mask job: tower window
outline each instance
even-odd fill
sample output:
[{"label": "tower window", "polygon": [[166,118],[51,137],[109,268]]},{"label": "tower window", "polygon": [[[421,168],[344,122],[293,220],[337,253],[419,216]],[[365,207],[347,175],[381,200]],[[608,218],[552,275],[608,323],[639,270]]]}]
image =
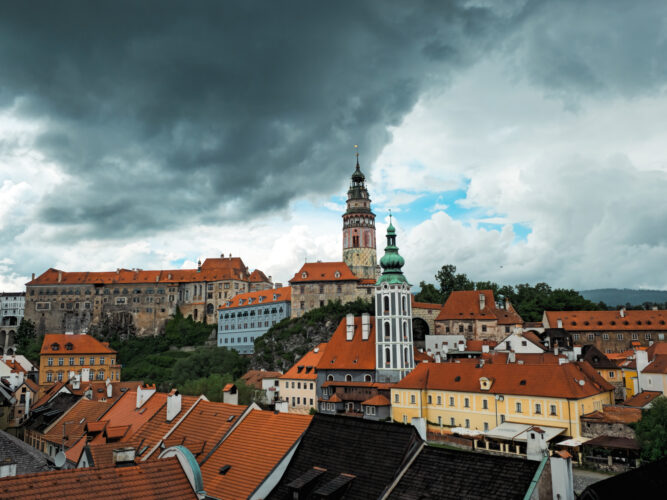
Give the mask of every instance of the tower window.
[{"label": "tower window", "polygon": [[390,326],[389,322],[385,322],[384,325],[384,334],[385,340],[390,340],[391,335],[390,330]]},{"label": "tower window", "polygon": [[385,364],[386,366],[390,366],[391,364],[391,355],[390,350],[391,349],[387,348],[385,350]]},{"label": "tower window", "polygon": [[390,297],[386,296],[384,298],[384,313],[387,314],[389,313],[389,298]]}]

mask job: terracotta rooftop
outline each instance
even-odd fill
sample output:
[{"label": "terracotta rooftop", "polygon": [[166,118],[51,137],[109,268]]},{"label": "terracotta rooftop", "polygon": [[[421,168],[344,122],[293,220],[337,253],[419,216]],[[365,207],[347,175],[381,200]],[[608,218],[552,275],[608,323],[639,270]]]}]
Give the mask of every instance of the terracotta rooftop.
[{"label": "terracotta rooftop", "polygon": [[[556,355],[550,352],[546,352],[542,353],[514,353],[515,361],[530,365],[553,364],[558,365],[561,360],[567,360],[567,356],[562,354]],[[490,353],[483,353],[481,358],[494,363],[506,363],[509,356],[509,352],[492,352]]]},{"label": "terracotta rooftop", "polygon": [[157,413],[166,402],[167,394],[165,393],[155,392],[140,408],[136,408],[137,390],[125,392],[115,403],[111,409],[107,412],[101,420],[108,421],[108,427],[122,427],[129,426],[129,430],[124,435],[124,441],[130,438],[149,420]]},{"label": "terracotta rooftop", "polygon": [[354,322],[355,326],[352,340],[348,341],[346,331],[346,317],[343,318],[327,344],[327,348],[321,358],[317,366],[319,370],[336,369],[374,370],[376,365],[375,344],[375,318],[370,315],[370,328],[368,340],[362,340],[362,317],[355,317]]},{"label": "terracotta rooftop", "polygon": [[177,500],[190,498],[194,500],[198,499],[177,458],[173,457],[159,461],[126,467],[97,467],[61,470],[22,475],[0,479],[0,497],[7,500],[32,498],[61,500],[65,494],[68,500],[86,500],[92,498],[97,500],[125,498],[135,498]]},{"label": "terracotta rooftop", "polygon": [[[436,319],[437,320],[496,320],[499,325],[507,325],[522,324],[523,320],[513,308],[510,303],[508,310],[497,308],[492,290],[478,290],[474,291],[452,291]],[[484,307],[480,309],[480,295],[484,295]]]},{"label": "terracotta rooftop", "polygon": [[329,281],[358,281],[358,278],[354,275],[345,262],[316,262],[314,263],[305,263],[289,282],[290,284],[294,284],[310,282]]},{"label": "terracotta rooftop", "polygon": [[291,367],[286,373],[281,376],[281,379],[306,380],[315,380],[317,377],[316,368],[327,346],[327,343],[321,343],[317,346],[308,352]]},{"label": "terracotta rooftop", "polygon": [[63,424],[66,423],[65,428],[65,434],[67,438],[64,443],[66,448],[72,447],[85,433],[86,425],[91,422],[95,422],[107,412],[112,407],[112,403],[93,401],[83,398],[78,401],[67,411],[62,416],[49,430],[44,436],[44,439],[53,443],[62,443],[63,435]]},{"label": "terracotta rooftop", "polygon": [[420,302],[416,301],[414,295],[411,295],[412,304],[413,310],[414,308],[421,309],[429,309],[438,310],[442,309],[443,305],[441,304]]},{"label": "terracotta rooftop", "polygon": [[643,391],[627,399],[622,403],[624,406],[628,406],[637,408],[641,408],[650,403],[656,398],[661,396],[664,394],[659,391]]},{"label": "terracotta rooftop", "polygon": [[[167,437],[163,439],[166,447],[182,445],[189,449],[200,462],[238,420],[247,408],[247,406],[200,400],[178,425],[174,427]],[[159,451],[148,458],[156,459]]]},{"label": "terracotta rooftop", "polygon": [[261,383],[264,378],[280,378],[282,375],[282,373],[274,371],[258,370],[250,370],[240,377],[247,385],[252,386],[257,389],[262,389]]},{"label": "terracotta rooftop", "polygon": [[[121,443],[115,442],[100,444],[88,444],[81,452],[88,454],[90,466],[93,467],[105,467],[114,465],[113,454],[113,450],[124,448],[135,448],[135,452],[140,443],[139,441],[133,439],[128,442]],[[136,457],[134,461],[138,462],[138,457]]]},{"label": "terracotta rooftop", "polygon": [[602,411],[596,411],[581,416],[582,421],[612,423],[619,423],[628,424],[638,422],[641,418],[641,411],[639,408],[635,408],[624,406],[618,406],[604,405]]},{"label": "terracotta rooftop", "polygon": [[232,257],[233,258],[206,258],[200,270],[195,269],[163,270],[142,270],[122,269],[106,272],[64,272],[57,269],[50,268],[41,275],[25,285],[46,285],[117,284],[169,284],[193,282],[231,280],[247,281],[250,275],[247,268],[241,259]]},{"label": "terracotta rooftop", "polygon": [[40,354],[50,354],[64,356],[76,354],[116,354],[116,351],[110,348],[107,342],[101,342],[89,335],[81,334],[73,335],[49,333],[45,334],[41,349]]},{"label": "terracotta rooftop", "polygon": [[[247,498],[283,458],[301,436],[311,422],[312,416],[286,413],[279,413],[257,410],[252,410],[220,445],[216,447],[201,466],[205,489],[208,494],[219,499],[230,499]],[[223,474],[220,469],[230,466]]]},{"label": "terracotta rooftop", "polygon": [[621,317],[620,311],[544,311],[549,328],[558,328],[558,320],[562,320],[562,328],[571,331],[608,331],[667,330],[667,310],[628,310],[624,312],[625,317]]},{"label": "terracotta rooftop", "polygon": [[643,373],[650,373],[667,374],[667,354],[659,354],[654,357],[653,361],[646,366],[642,372]]},{"label": "terracotta rooftop", "polygon": [[[608,383],[586,362],[557,365],[535,365],[512,363],[507,364],[497,363],[486,363],[482,366],[471,363],[419,363],[414,370],[395,385],[396,388],[411,389],[424,389],[511,395],[526,395],[578,399],[613,390],[613,386]],[[483,376],[492,381],[490,390],[482,390],[480,380]]]},{"label": "terracotta rooftop", "polygon": [[227,301],[218,308],[220,309],[230,309],[240,307],[254,306],[280,302],[291,301],[291,287],[280,287],[282,288],[271,289],[251,292],[239,294]]},{"label": "terracotta rooftop", "polygon": [[269,283],[270,281],[269,279],[261,270],[255,269],[250,275],[248,280],[255,283],[260,282],[264,282]]},{"label": "terracotta rooftop", "polygon": [[110,382],[112,390],[111,397],[108,397],[106,381],[92,381],[80,383],[79,389],[73,389],[71,382],[67,382],[67,387],[73,394],[84,395],[89,388],[92,394],[91,399],[96,400],[105,399],[107,402],[117,400],[126,392],[130,390],[135,390],[139,385],[143,386],[143,381],[126,381]]},{"label": "terracotta rooftop", "polygon": [[381,395],[377,395],[373,397],[362,402],[361,404],[367,406],[391,406],[391,404],[387,398],[385,396]]},{"label": "terracotta rooftop", "polygon": [[651,360],[657,355],[667,355],[667,342],[655,342],[650,346],[646,349],[647,353],[648,359]]}]

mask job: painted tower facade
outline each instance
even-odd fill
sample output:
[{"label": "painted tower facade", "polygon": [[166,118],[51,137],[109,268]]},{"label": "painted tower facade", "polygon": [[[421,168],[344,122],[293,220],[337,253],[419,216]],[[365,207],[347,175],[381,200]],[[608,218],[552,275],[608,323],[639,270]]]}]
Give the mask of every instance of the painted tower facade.
[{"label": "painted tower facade", "polygon": [[377,256],[376,249],[375,215],[371,210],[371,201],[365,183],[365,175],[361,172],[357,156],[357,164],[351,179],[351,183],[348,191],[347,208],[343,216],[343,260],[358,279],[376,279]]},{"label": "painted tower facade", "polygon": [[397,382],[415,368],[414,356],[410,286],[403,274],[401,269],[404,264],[404,259],[399,255],[396,243],[396,232],[390,218],[390,224],[387,230],[387,245],[385,249],[385,253],[380,262],[383,272],[377,281],[375,289],[376,353],[376,370],[378,382]]}]

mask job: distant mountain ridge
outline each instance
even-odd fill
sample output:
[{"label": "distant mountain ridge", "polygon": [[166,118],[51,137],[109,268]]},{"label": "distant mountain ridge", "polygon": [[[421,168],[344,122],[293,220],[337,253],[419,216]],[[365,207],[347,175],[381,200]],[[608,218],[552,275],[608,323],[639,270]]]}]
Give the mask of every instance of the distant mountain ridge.
[{"label": "distant mountain ridge", "polygon": [[584,290],[579,292],[584,298],[596,303],[602,301],[608,306],[612,307],[629,304],[636,306],[641,305],[646,302],[657,303],[667,303],[667,290],[648,290],[628,289],[606,288],[602,289]]}]

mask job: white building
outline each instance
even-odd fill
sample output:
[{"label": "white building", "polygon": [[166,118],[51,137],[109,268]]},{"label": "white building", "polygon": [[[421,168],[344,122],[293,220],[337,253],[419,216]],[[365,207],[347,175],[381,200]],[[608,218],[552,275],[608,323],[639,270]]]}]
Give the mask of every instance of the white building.
[{"label": "white building", "polygon": [[0,355],[5,354],[12,354],[16,352],[15,339],[15,335],[18,327],[24,315],[25,307],[25,292],[15,292],[13,293],[0,293]]}]

